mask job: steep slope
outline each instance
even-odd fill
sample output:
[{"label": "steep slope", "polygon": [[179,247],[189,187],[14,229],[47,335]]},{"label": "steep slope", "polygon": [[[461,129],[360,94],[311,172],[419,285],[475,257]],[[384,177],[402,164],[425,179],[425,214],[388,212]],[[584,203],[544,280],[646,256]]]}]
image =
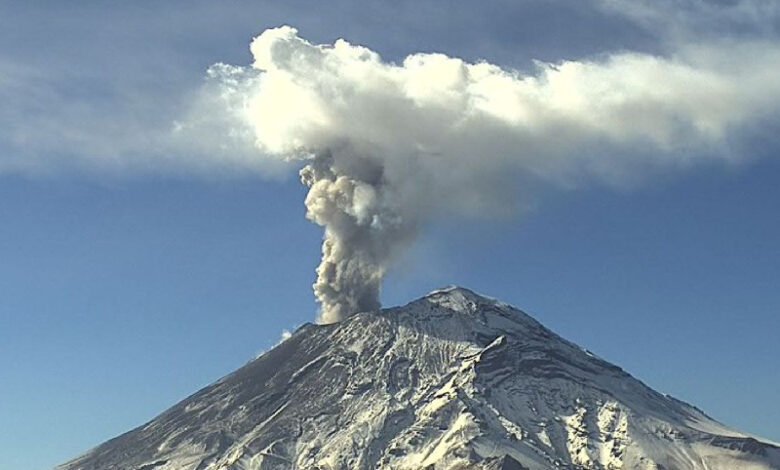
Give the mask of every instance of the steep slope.
[{"label": "steep slope", "polygon": [[107,442],[64,466],[61,470],[371,469],[702,469],[780,469],[780,448],[723,427],[694,407],[655,392],[619,368],[562,339],[519,310],[461,288],[442,289],[403,307],[358,314],[336,325],[306,325],[276,348],[175,406],[147,424]]}]

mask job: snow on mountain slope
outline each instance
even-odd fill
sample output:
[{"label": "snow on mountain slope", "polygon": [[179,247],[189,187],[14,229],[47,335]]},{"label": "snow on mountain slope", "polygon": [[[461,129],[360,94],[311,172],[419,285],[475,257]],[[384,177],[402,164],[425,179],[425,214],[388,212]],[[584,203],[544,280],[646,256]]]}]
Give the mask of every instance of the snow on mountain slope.
[{"label": "snow on mountain slope", "polygon": [[276,348],[178,404],[145,425],[105,443],[59,468],[63,470],[95,470],[418,469],[649,469],[685,470],[780,469],[780,448],[724,427],[693,406],[655,392],[617,367],[564,340],[518,309],[458,287],[434,292],[403,307],[357,314],[336,325],[305,325]]}]

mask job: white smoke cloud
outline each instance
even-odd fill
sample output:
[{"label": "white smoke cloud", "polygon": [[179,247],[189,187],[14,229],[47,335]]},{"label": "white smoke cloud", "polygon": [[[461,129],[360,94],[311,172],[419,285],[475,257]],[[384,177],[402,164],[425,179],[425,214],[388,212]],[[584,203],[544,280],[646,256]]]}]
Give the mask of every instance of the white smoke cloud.
[{"label": "white smoke cloud", "polygon": [[331,45],[314,45],[301,38],[294,28],[286,26],[265,31],[250,44],[255,63],[246,67],[217,64],[208,71],[224,116],[230,116],[231,128],[245,140],[250,134],[261,159],[302,162],[301,179],[310,189],[306,201],[308,219],[324,227],[323,256],[314,290],[322,306],[321,322],[333,322],[358,311],[378,308],[381,283],[388,268],[430,218],[443,215],[478,216],[511,212],[526,184],[544,182],[567,185],[593,181],[616,183],[641,177],[646,171],[689,166],[700,160],[741,160],[749,156],[739,150],[743,131],[775,117],[780,103],[780,45],[769,41],[686,44],[665,57],[626,52],[591,60],[538,63],[532,75],[486,63],[471,63],[441,54],[413,54],[399,64],[386,62],[372,50],[340,40]]},{"label": "white smoke cloud", "polygon": [[[594,0],[594,4],[659,35],[663,55],[624,52],[555,63],[537,63],[534,70],[522,72],[486,63],[471,63],[441,54],[414,54],[395,64],[370,50],[341,40],[329,45],[310,44],[288,26],[267,30],[251,43],[254,64],[243,66],[216,64],[209,69],[205,85],[193,94],[188,85],[156,89],[147,87],[161,78],[155,67],[134,78],[128,72],[97,81],[77,63],[67,72],[18,65],[12,58],[0,58],[0,173],[44,174],[75,170],[99,174],[155,173],[215,177],[226,175],[283,175],[302,167],[301,180],[309,187],[308,218],[326,229],[315,291],[326,323],[358,311],[378,308],[382,278],[433,217],[514,215],[540,185],[625,184],[657,172],[712,161],[739,162],[748,159],[746,139],[776,125],[780,99],[780,42],[773,35],[780,20],[777,2],[766,0],[703,1],[699,0]],[[104,98],[92,98],[94,84],[102,85]]]}]

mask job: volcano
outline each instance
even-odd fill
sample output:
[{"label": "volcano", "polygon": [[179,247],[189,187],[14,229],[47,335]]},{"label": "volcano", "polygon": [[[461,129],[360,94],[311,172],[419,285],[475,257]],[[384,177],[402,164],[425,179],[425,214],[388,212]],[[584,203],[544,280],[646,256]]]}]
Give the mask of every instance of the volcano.
[{"label": "volcano", "polygon": [[657,392],[619,368],[553,333],[521,310],[462,288],[455,287],[436,291],[405,306],[355,314],[340,323],[327,325],[306,324],[275,348],[176,405],[148,423],[114,439],[61,466],[60,470],[277,470],[462,469],[620,469],[687,470],[780,469],[780,446],[725,427],[694,406]]}]

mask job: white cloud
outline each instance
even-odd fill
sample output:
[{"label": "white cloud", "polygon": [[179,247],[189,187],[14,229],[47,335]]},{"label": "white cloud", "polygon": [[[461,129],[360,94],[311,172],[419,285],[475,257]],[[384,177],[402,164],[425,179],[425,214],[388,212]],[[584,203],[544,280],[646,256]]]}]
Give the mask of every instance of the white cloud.
[{"label": "white cloud", "polygon": [[209,114],[229,116],[241,139],[254,138],[258,159],[306,162],[301,178],[311,189],[306,201],[310,220],[325,227],[325,241],[315,291],[323,307],[323,321],[334,321],[356,311],[377,308],[380,285],[387,269],[428,219],[442,214],[475,215],[504,213],[513,206],[524,183],[584,184],[592,180],[616,184],[641,177],[647,169],[673,169],[712,159],[737,161],[749,157],[739,150],[742,132],[776,116],[780,98],[780,44],[767,41],[724,41],[717,43],[680,45],[668,56],[623,52],[589,60],[538,63],[534,74],[525,74],[487,63],[471,63],[441,54],[413,54],[399,64],[386,62],[372,50],[340,40],[331,45],[314,45],[299,37],[296,29],[286,26],[265,31],[251,43],[254,62],[250,68],[218,64],[210,69],[211,87],[218,92],[220,109]]},{"label": "white cloud", "polygon": [[254,63],[244,66],[214,64],[200,89],[181,88],[170,96],[153,87],[147,94],[141,82],[158,78],[158,69],[143,72],[143,78],[104,86],[102,99],[94,99],[87,75],[69,79],[0,61],[0,172],[36,173],[75,169],[100,173],[175,173],[210,177],[226,175],[281,175],[303,165],[302,180],[309,187],[307,216],[326,230],[315,292],[323,306],[322,321],[333,321],[355,311],[376,308],[384,275],[429,219],[442,216],[490,216],[512,214],[539,185],[627,184],[658,171],[670,171],[708,161],[740,162],[749,159],[745,139],[776,123],[780,106],[780,43],[772,32],[779,15],[775,3],[759,0],[741,0],[722,5],[701,1],[594,0],[603,8],[639,24],[661,37],[660,55],[626,51],[552,63],[540,62],[529,72],[437,54],[413,54],[402,60],[389,62],[372,50],[341,40],[322,45],[308,43],[291,26],[266,30],[250,44]]},{"label": "white cloud", "polygon": [[253,68],[215,66],[210,73],[222,84],[221,94],[229,95],[228,114],[237,118],[243,131],[251,128],[262,155],[290,159],[346,145],[356,152],[381,162],[391,175],[429,177],[436,173],[436,184],[453,185],[440,170],[446,163],[447,173],[460,182],[460,171],[498,173],[511,169],[554,180],[626,172],[636,164],[667,165],[702,158],[742,158],[730,144],[744,126],[757,125],[776,109],[780,96],[780,47],[771,41],[683,46],[668,57],[626,52],[594,60],[539,64],[536,74],[526,75],[485,63],[473,64],[439,54],[410,55],[401,65],[384,62],[370,50],[340,40],[331,46],[315,46],[301,39],[293,28],[285,27],[265,32],[251,44],[255,59]]}]

